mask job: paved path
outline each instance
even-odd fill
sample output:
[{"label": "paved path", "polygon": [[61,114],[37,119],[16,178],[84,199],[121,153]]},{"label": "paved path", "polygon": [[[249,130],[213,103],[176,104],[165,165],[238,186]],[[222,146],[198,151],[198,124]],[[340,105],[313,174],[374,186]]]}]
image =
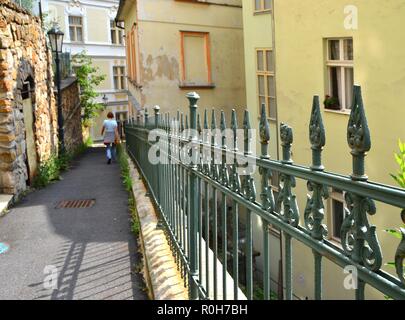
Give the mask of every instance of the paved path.
[{"label": "paved path", "polygon": [[[63,175],[63,180],[28,195],[4,217],[0,219],[0,242],[7,243],[10,247],[9,251],[0,255],[0,299],[137,299],[146,299],[142,278],[139,274],[141,256],[137,251],[137,246],[134,236],[130,230],[130,216],[127,204],[128,196],[121,182],[118,164],[107,165],[103,154],[104,148],[92,148],[73,164],[73,168]],[[81,209],[54,209],[59,201],[74,199],[97,199],[93,208]],[[44,287],[44,280],[50,280],[52,270],[57,270],[58,280],[56,289],[48,289]]]}]

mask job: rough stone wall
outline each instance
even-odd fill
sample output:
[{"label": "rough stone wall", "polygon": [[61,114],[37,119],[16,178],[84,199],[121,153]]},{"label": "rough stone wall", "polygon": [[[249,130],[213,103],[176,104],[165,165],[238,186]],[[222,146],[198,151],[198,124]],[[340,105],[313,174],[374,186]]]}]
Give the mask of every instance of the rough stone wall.
[{"label": "rough stone wall", "polygon": [[62,81],[62,89],[61,87],[64,124],[64,131],[65,147],[68,152],[73,152],[82,144],[83,140],[81,121],[81,111],[79,91],[79,86],[76,77],[70,77]]},{"label": "rough stone wall", "polygon": [[52,151],[56,151],[57,139],[57,121],[55,103],[52,87],[51,55],[47,49],[45,35],[41,28],[41,23],[39,18],[31,16],[28,12],[8,0],[0,0],[0,193],[16,194],[17,195],[26,189],[27,169],[26,161],[25,128],[24,124],[22,94],[24,82],[28,81],[30,84],[34,123],[33,127],[38,163],[48,159]]}]

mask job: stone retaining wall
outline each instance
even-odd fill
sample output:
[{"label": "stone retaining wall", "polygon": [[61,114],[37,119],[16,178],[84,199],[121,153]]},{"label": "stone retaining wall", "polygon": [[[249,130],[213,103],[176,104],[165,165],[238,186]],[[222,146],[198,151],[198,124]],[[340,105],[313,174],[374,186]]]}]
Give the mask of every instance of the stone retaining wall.
[{"label": "stone retaining wall", "polygon": [[18,194],[26,189],[27,179],[36,173],[31,171],[28,177],[28,167],[26,149],[26,126],[23,114],[23,99],[31,98],[33,117],[33,131],[36,154],[38,164],[47,159],[57,147],[57,120],[53,88],[53,82],[51,66],[51,56],[46,47],[46,38],[41,26],[40,18],[32,16],[25,10],[8,0],[0,0],[0,193]]},{"label": "stone retaining wall", "polygon": [[76,77],[70,77],[63,80],[61,88],[62,95],[62,100],[64,123],[64,131],[65,147],[68,152],[72,152],[76,150],[83,142],[82,128],[81,121],[81,114],[80,95],[78,82]]}]

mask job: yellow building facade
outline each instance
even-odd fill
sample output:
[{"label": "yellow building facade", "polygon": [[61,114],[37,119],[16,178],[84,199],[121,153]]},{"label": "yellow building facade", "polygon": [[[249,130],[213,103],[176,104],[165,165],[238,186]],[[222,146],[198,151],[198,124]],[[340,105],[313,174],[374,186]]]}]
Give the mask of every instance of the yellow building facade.
[{"label": "yellow building facade", "polygon": [[[267,117],[269,122],[271,139],[269,145],[269,153],[272,159],[278,159],[278,129],[277,112],[276,81],[277,79],[275,57],[276,49],[274,42],[274,26],[272,1],[264,0],[250,1],[243,1],[243,18],[246,91],[247,106],[250,114],[252,125],[256,130],[255,135],[255,143],[256,153],[260,152],[260,143],[258,127],[261,110],[261,105],[265,106]],[[270,231],[271,257],[270,261],[271,289],[274,292],[279,292],[282,285],[282,275],[283,263],[282,259],[283,249],[281,241],[281,236],[279,230],[271,229]],[[254,215],[253,220],[254,249],[261,253],[263,249],[263,235],[261,219]],[[261,283],[263,274],[263,253],[256,259],[257,265],[257,269],[254,275],[254,282]],[[259,172],[256,172],[256,185],[257,191],[261,189]],[[273,186],[273,192],[277,195],[277,180],[275,176],[272,182]],[[257,200],[259,201],[260,193],[258,191]]]},{"label": "yellow building facade", "polygon": [[198,105],[205,108],[215,107],[218,111],[225,110],[228,116],[226,120],[230,121],[230,113],[233,108],[240,108],[245,106],[243,43],[241,0],[191,1],[159,0],[150,1],[141,0],[121,0],[116,20],[125,22],[125,27],[129,88],[129,101],[133,109],[142,112],[147,107],[150,115],[154,106],[159,105],[162,113],[169,112],[174,116],[176,111],[189,112],[185,95],[191,91],[197,91],[201,97]]},{"label": "yellow building facade", "polygon": [[[259,0],[243,2],[244,22],[247,104],[253,115],[257,118],[260,102],[257,62],[257,50],[263,47],[273,49],[274,54],[276,89],[276,120],[273,124],[273,131],[283,123],[290,125],[294,131],[293,158],[295,163],[307,166],[311,165],[311,151],[309,139],[309,125],[313,95],[319,95],[326,134],[326,146],[323,152],[323,162],[327,171],[348,175],[352,173],[352,158],[347,141],[347,130],[352,100],[353,84],[361,85],[367,119],[371,134],[372,148],[365,160],[369,180],[385,184],[396,185],[389,174],[397,172],[397,165],[392,154],[398,150],[398,138],[404,139],[405,133],[403,123],[405,112],[400,103],[405,99],[405,66],[398,62],[403,61],[405,54],[399,31],[405,28],[405,8],[400,1],[390,1],[384,4],[365,0],[356,0],[349,2],[341,0],[273,0],[268,12],[255,12],[255,6],[263,2]],[[394,260],[398,240],[382,230],[399,227],[402,223],[398,209],[377,203],[377,214],[367,216],[371,224],[377,226],[377,235],[381,245],[384,258],[383,270],[395,275],[395,269],[384,264]],[[293,292],[296,299],[314,299],[314,260],[311,250],[297,242],[293,242]],[[344,280],[347,276],[340,267],[324,258],[324,275],[323,286],[325,299],[353,299],[356,291],[344,289]],[[325,222],[328,227],[328,239],[340,247],[339,231],[345,212],[344,191],[330,190],[330,197],[325,202]],[[297,181],[296,194],[302,218],[305,209],[307,189],[305,181]],[[366,285],[366,299],[384,299],[383,295]],[[271,156],[276,159],[282,148],[278,142],[279,149],[274,145],[270,149]],[[272,140],[277,143],[277,134],[272,131]],[[279,243],[271,243],[278,248]]]}]

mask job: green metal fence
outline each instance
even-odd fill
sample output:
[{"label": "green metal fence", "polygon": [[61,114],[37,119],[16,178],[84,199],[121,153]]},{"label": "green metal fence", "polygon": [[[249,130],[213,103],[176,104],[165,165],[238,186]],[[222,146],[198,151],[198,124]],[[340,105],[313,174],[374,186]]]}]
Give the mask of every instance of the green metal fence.
[{"label": "green metal fence", "polygon": [[[184,279],[184,283],[189,289],[191,299],[252,299],[254,290],[253,273],[253,240],[252,217],[260,216],[263,227],[263,299],[270,299],[270,260],[269,225],[278,228],[283,234],[284,256],[285,300],[293,299],[293,239],[312,249],[314,269],[314,295],[316,299],[323,299],[323,269],[324,259],[328,259],[342,268],[353,265],[358,271],[358,285],[356,291],[356,299],[365,299],[365,285],[373,287],[392,299],[405,299],[405,285],[403,261],[405,256],[405,231],[394,258],[398,278],[382,270],[383,255],[376,233],[376,227],[369,224],[368,215],[376,214],[375,200],[398,208],[398,226],[405,220],[405,190],[368,181],[364,166],[365,156],[371,146],[370,135],[363,105],[360,87],[355,86],[353,106],[348,124],[347,139],[353,159],[353,173],[347,176],[327,172],[322,164],[321,155],[325,142],[325,134],[318,97],[314,97],[309,129],[310,144],[312,151],[312,166],[306,167],[294,164],[292,158],[293,129],[285,124],[281,124],[282,161],[271,160],[268,153],[270,134],[268,121],[263,106],[260,123],[260,134],[261,152],[259,157],[251,152],[252,137],[249,113],[245,111],[243,124],[244,136],[243,151],[238,150],[237,134],[233,135],[232,144],[224,137],[227,128],[236,134],[238,128],[236,112],[232,111],[231,126],[227,127],[224,112],[221,113],[220,126],[217,127],[215,113],[213,109],[209,128],[207,110],[201,118],[197,110],[198,93],[187,94],[190,105],[189,118],[178,113],[176,118],[172,118],[167,114],[161,115],[158,106],[154,110],[154,117],[150,118],[146,109],[143,120],[140,116],[126,123],[125,130],[128,151],[141,173],[159,213],[176,261]],[[324,202],[328,195],[328,187],[346,191],[347,214],[341,228],[342,249],[327,239],[327,230],[324,224]],[[260,200],[257,201],[255,175],[249,174],[239,175],[237,157],[255,161],[261,177],[260,189]],[[308,197],[303,216],[299,211],[295,193],[296,179],[305,180],[312,195]],[[148,156],[149,151],[169,159],[169,163],[153,163]],[[270,181],[277,174],[280,180],[278,196],[274,196]],[[241,245],[239,220],[243,211],[245,216],[244,239]],[[148,140],[153,129],[161,130],[155,142]],[[215,135],[205,134],[216,129],[222,133],[219,139]],[[245,267],[241,276],[239,259],[244,259]],[[209,149],[209,163],[204,158]],[[239,254],[242,244],[244,255]],[[184,161],[190,155],[191,162]],[[231,163],[223,160],[234,159]]]}]

